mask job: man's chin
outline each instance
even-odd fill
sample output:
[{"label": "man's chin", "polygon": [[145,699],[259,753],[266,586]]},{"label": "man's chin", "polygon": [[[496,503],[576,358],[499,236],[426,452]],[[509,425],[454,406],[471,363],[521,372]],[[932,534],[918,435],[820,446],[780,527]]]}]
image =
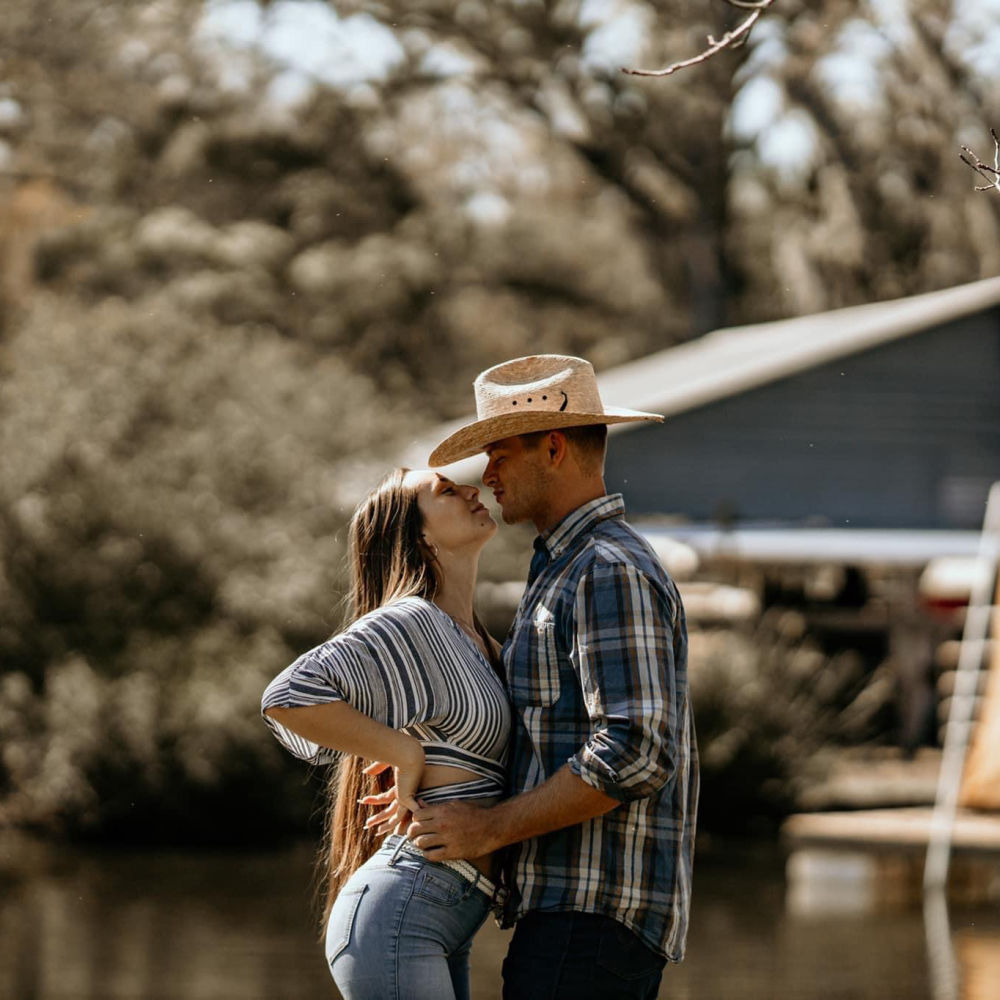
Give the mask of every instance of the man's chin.
[{"label": "man's chin", "polygon": [[512,508],[501,508],[501,516],[504,523],[511,525],[521,522],[524,518],[518,514],[520,513]]}]

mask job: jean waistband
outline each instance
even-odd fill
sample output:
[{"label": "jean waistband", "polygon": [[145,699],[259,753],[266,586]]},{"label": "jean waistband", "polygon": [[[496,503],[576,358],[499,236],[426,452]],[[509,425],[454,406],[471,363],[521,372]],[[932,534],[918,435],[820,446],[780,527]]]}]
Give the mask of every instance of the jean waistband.
[{"label": "jean waistband", "polygon": [[392,854],[388,863],[392,865],[401,853],[406,853],[410,855],[427,861],[432,864],[439,864],[454,871],[465,879],[475,888],[492,899],[496,894],[497,888],[493,881],[485,875],[469,862],[464,860],[449,860],[436,862],[426,858],[422,851],[408,840],[405,836],[397,834],[389,834],[383,842],[381,850],[392,848]]}]

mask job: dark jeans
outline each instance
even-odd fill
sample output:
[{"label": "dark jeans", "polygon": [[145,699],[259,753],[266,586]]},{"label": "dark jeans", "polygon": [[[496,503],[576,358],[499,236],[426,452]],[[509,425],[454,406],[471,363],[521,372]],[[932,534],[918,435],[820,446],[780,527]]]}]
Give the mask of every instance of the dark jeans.
[{"label": "dark jeans", "polygon": [[586,913],[533,911],[518,920],[503,967],[503,1000],[655,1000],[666,960],[651,949],[633,932],[610,917]]}]

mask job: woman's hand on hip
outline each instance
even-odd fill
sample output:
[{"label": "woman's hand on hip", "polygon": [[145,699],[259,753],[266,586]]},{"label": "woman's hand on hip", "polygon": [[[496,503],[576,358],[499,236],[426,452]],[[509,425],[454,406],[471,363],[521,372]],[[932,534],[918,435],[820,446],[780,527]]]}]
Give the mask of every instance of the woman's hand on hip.
[{"label": "woman's hand on hip", "polygon": [[367,829],[374,829],[380,837],[390,833],[404,833],[410,821],[413,811],[418,805],[416,798],[424,769],[424,750],[417,741],[413,740],[415,749],[406,757],[394,765],[384,762],[374,762],[366,767],[363,772],[368,775],[378,775],[392,767],[394,784],[384,792],[363,797],[359,801],[360,805],[381,806],[381,810],[369,817],[365,824]]}]

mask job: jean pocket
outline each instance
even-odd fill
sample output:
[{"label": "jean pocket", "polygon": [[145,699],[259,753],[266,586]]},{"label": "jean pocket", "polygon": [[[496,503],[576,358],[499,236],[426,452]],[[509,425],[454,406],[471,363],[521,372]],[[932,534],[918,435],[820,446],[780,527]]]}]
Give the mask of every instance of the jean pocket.
[{"label": "jean pocket", "polygon": [[448,906],[454,905],[460,901],[468,894],[470,887],[468,883],[457,874],[447,869],[437,869],[426,865],[416,879],[414,890],[414,895],[438,904]]},{"label": "jean pocket", "polygon": [[665,964],[665,959],[653,951],[633,931],[614,920],[602,931],[596,960],[598,965],[623,981],[634,981],[660,974]]},{"label": "jean pocket", "polygon": [[327,961],[331,966],[350,943],[360,903],[368,888],[367,883],[354,886],[348,886],[339,893],[332,908],[327,931],[326,946]]}]

